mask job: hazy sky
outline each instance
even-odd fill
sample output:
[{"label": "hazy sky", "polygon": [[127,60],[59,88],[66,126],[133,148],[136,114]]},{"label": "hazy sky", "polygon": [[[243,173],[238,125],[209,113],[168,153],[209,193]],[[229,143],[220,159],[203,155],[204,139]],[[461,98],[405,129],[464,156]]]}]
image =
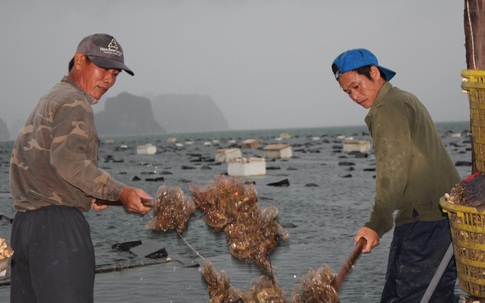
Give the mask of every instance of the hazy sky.
[{"label": "hazy sky", "polygon": [[378,57],[380,64],[397,72],[392,84],[416,94],[427,107],[435,121],[463,121],[469,119],[468,99],[462,92],[460,71],[466,68],[463,21],[464,1],[456,0],[273,0],[200,0],[196,1],[160,0],[147,1],[115,0],[59,1],[45,0],[1,0],[0,21],[0,67],[0,116],[10,128],[16,121],[25,119],[39,98],[61,79],[79,41],[91,33],[104,32],[114,35],[125,51],[125,62],[135,73],[134,78],[123,72],[116,84],[95,107],[96,112],[104,108],[103,100],[124,91],[137,95],[175,93],[209,95],[227,118],[230,129],[250,129],[361,125],[367,110],[353,103],[340,89],[331,72],[330,66],[335,57],[347,49],[366,47]]}]

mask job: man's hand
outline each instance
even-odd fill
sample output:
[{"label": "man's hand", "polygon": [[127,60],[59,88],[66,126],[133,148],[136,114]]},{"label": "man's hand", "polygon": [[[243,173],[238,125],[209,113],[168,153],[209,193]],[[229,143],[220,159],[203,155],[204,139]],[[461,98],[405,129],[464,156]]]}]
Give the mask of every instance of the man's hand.
[{"label": "man's hand", "polygon": [[126,186],[122,191],[120,196],[120,200],[122,203],[126,211],[130,213],[137,213],[143,215],[150,211],[151,207],[146,206],[142,203],[141,199],[149,200],[153,199],[151,196],[141,189],[129,186]]},{"label": "man's hand", "polygon": [[103,211],[107,209],[108,207],[108,205],[102,203],[102,201],[97,199],[93,199],[91,206],[92,209],[96,211]]},{"label": "man's hand", "polygon": [[367,240],[367,244],[365,246],[362,250],[362,253],[370,253],[373,247],[379,245],[380,239],[378,234],[373,230],[369,228],[364,226],[358,232],[355,238],[354,239],[354,243],[357,243],[360,238],[364,238]]}]

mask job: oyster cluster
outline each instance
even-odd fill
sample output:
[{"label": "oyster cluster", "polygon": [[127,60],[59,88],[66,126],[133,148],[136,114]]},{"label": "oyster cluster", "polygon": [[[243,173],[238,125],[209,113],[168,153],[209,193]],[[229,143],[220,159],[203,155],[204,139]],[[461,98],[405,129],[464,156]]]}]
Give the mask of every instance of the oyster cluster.
[{"label": "oyster cluster", "polygon": [[251,282],[250,290],[253,297],[249,302],[260,303],[285,303],[289,302],[285,297],[283,292],[276,281],[274,277],[272,278],[266,275],[262,275],[257,278]]},{"label": "oyster cluster", "polygon": [[294,303],[335,303],[339,302],[339,296],[337,290],[331,286],[333,280],[335,276],[335,274],[329,266],[324,264],[316,269],[310,267],[307,273],[301,277],[301,281],[299,285],[295,285],[292,290],[292,299]]},{"label": "oyster cluster", "polygon": [[9,258],[13,255],[14,251],[9,247],[5,239],[4,238],[0,238],[0,261]]},{"label": "oyster cluster", "polygon": [[225,303],[229,302],[236,303],[288,303],[281,288],[275,280],[265,275],[260,276],[252,281],[249,289],[244,289],[233,287],[230,283],[229,278],[226,271],[224,270],[217,272],[211,261],[209,260],[202,265],[201,269],[202,275],[207,284],[210,297],[210,303]]},{"label": "oyster cluster", "polygon": [[[277,281],[273,271],[269,257],[273,249],[278,245],[279,241],[288,239],[288,233],[277,221],[278,209],[273,206],[261,209],[257,199],[257,194],[254,184],[245,184],[236,178],[222,175],[218,175],[205,186],[191,185],[192,198],[186,196],[181,188],[162,185],[157,192],[157,201],[153,207],[154,217],[147,225],[148,229],[166,232],[173,229],[181,233],[187,228],[189,219],[196,209],[202,210],[205,222],[217,232],[224,231],[229,245],[229,252],[238,259],[258,265],[263,274],[251,281],[249,289],[236,288],[230,284],[229,277],[225,270],[217,272],[210,260],[206,260],[201,269],[202,275],[207,284],[211,303],[289,303]],[[335,273],[325,264],[317,269],[310,268],[307,274],[302,276],[301,284],[293,286],[292,293],[292,300],[296,303],[314,303],[318,302],[329,303],[339,302],[338,292],[331,286]]]},{"label": "oyster cluster", "polygon": [[473,206],[480,210],[485,209],[485,174],[481,172],[478,172],[471,175],[466,179],[461,181],[452,188],[449,194],[445,194],[445,198],[447,202],[453,204],[458,205],[462,205]]},{"label": "oyster cluster", "polygon": [[254,184],[245,184],[233,177],[219,175],[205,187],[191,186],[196,207],[204,212],[204,219],[209,226],[213,227],[216,232],[224,230],[228,242],[231,255],[239,259],[256,264],[266,273],[272,275],[272,270],[269,256],[272,250],[278,245],[279,241],[288,239],[288,232],[275,220],[279,210],[273,206],[264,209],[260,209]]},{"label": "oyster cluster", "polygon": [[228,176],[218,175],[205,186],[202,186],[193,184],[190,186],[196,207],[204,212],[204,218],[207,224],[217,232],[222,230],[238,216],[238,212],[243,211],[247,212],[258,208],[257,197],[257,193],[253,184],[244,184],[236,179]]},{"label": "oyster cluster", "polygon": [[152,220],[147,224],[147,228],[156,231],[161,231],[166,232],[170,230],[175,230],[180,233],[181,233],[187,228],[190,217],[195,211],[195,205],[193,201],[190,197],[186,197],[182,189],[178,187],[161,185],[158,189],[157,194],[157,200],[153,208],[154,216]]}]

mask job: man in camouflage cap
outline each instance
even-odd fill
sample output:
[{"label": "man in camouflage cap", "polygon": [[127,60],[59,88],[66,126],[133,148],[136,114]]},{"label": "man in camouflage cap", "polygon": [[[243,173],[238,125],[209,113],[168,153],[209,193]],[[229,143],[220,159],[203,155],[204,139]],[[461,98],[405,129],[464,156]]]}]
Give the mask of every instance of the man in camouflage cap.
[{"label": "man in camouflage cap", "polygon": [[111,175],[98,167],[98,148],[100,140],[95,129],[92,106],[114,85],[121,71],[135,75],[124,63],[123,50],[115,38],[106,34],[95,34],[86,37],[80,42],[74,56],[69,64],[69,73],[40,100],[22,128],[13,148],[10,171],[11,192],[17,212],[13,221],[11,243],[15,252],[12,258],[11,283],[11,302],[93,302],[95,265],[94,251],[89,226],[82,212],[107,209],[107,201],[122,204],[127,212],[145,214],[151,209],[142,203],[142,199],[152,199],[143,189],[128,186],[113,179]]}]

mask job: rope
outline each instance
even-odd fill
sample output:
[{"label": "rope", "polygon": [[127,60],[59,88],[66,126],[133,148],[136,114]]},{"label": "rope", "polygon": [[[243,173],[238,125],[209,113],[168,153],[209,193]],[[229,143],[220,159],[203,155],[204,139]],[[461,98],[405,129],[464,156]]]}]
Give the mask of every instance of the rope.
[{"label": "rope", "polygon": [[[207,262],[207,260],[191,245],[188,242],[179,232],[178,230],[177,233],[179,236],[191,250],[195,252],[197,256],[199,256],[205,262]],[[239,296],[239,299],[242,300],[243,303],[245,303],[244,299],[243,298],[242,293],[235,287],[230,283],[228,284],[231,286],[232,286]]]},{"label": "rope", "polygon": [[177,231],[177,233],[179,236],[191,250],[195,252],[197,256],[198,256],[203,260],[206,262],[208,261],[193,247],[193,246],[189,244],[187,240],[183,237],[179,231]]}]

